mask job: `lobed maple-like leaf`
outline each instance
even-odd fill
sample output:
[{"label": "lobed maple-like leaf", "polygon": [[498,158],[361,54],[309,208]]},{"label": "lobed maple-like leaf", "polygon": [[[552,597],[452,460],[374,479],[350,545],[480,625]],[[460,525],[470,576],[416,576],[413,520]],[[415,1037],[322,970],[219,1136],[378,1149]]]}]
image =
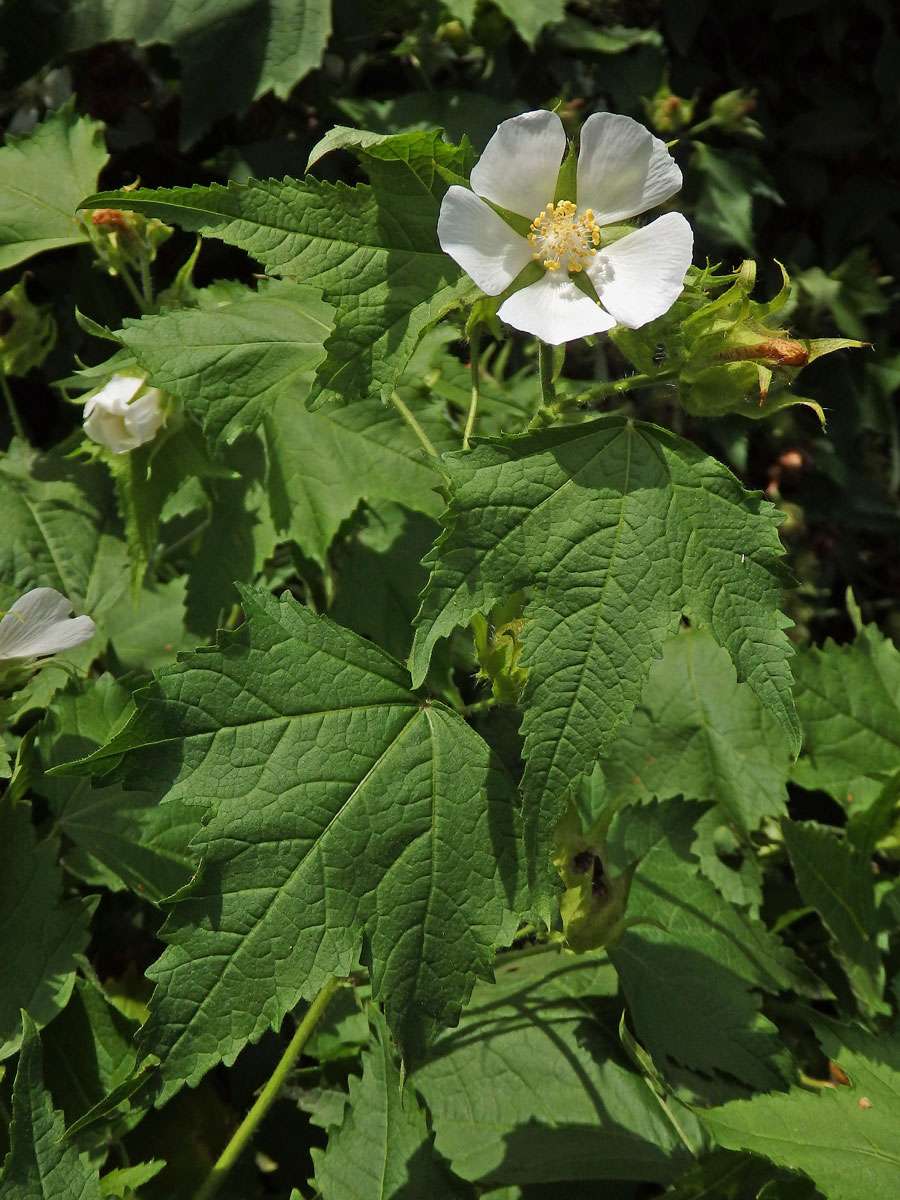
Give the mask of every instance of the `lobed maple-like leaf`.
[{"label": "lobed maple-like leaf", "polygon": [[779,562],[778,513],[757,494],[747,492],[726,468],[666,430],[614,416],[567,428],[480,443],[472,452],[444,456],[452,499],[443,519],[445,530],[428,559],[432,574],[423,597],[411,659],[413,682],[422,683],[435,642],[524,587],[530,592],[520,665],[529,671],[523,700],[526,770],[523,782],[526,851],[540,897],[550,885],[545,864],[553,829],[583,772],[608,748],[619,724],[633,711],[652,664],[684,615],[707,630],[728,652],[737,671],[781,724],[795,752],[799,744],[799,727],[791,699],[790,646],[782,628],[789,623],[779,610],[780,588],[789,578]]},{"label": "lobed maple-like leaf", "polygon": [[444,176],[465,170],[469,151],[443,142],[438,131],[390,136],[356,150],[370,174],[372,186],[322,183],[311,178],[258,181],[203,187],[105,192],[83,200],[84,207],[119,206],[167,221],[242,248],[262,264],[268,274],[298,276],[306,287],[318,288],[336,309],[334,329],[326,343],[327,356],[318,371],[318,402],[356,400],[375,393],[387,400],[423,332],[470,294],[473,286],[438,245],[436,230],[440,201],[447,185]]},{"label": "lobed maple-like leaf", "polygon": [[402,666],[369,642],[285,598],[244,588],[245,626],[159,673],[156,684],[138,695],[138,712],[122,733],[78,768],[89,772],[117,763],[130,786],[164,791],[168,799],[209,806],[209,819],[191,846],[203,857],[197,877],[179,896],[162,934],[170,946],[150,972],[158,983],[142,1044],[162,1059],[163,1096],[195,1082],[218,1061],[232,1062],[243,1045],[278,1023],[302,998],[314,996],[330,974],[347,975],[361,951],[370,966],[375,997],[382,1000],[404,1050],[418,1052],[437,1024],[454,1020],[477,977],[488,974],[495,946],[512,937],[520,894],[514,788],[500,763],[477,734],[453,711],[414,696]]}]

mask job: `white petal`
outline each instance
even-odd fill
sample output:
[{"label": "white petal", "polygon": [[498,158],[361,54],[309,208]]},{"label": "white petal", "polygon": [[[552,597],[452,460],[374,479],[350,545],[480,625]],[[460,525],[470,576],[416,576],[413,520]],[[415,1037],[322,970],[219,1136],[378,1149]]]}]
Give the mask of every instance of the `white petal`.
[{"label": "white petal", "polygon": [[678,191],[682,185],[682,173],[664,143],[641,125],[627,116],[609,113],[597,113],[588,118],[582,129],[577,167],[577,200],[579,211],[591,207],[596,221],[601,225],[623,220],[652,208]]},{"label": "white petal", "polygon": [[561,162],[567,146],[567,140],[560,118],[549,110],[537,110],[506,120],[499,125],[471,173],[470,181],[473,191],[500,206],[533,220],[553,198]]},{"label": "white petal", "polygon": [[165,412],[163,406],[163,394],[159,389],[150,388],[127,406],[124,421],[126,429],[137,438],[139,446],[151,440],[165,421]]},{"label": "white petal", "polygon": [[16,601],[0,621],[0,660],[37,657],[70,648],[88,640],[94,634],[94,622],[88,615],[70,619],[73,606],[69,600],[53,588],[43,587],[31,590]]},{"label": "white petal", "polygon": [[532,249],[527,240],[517,233],[482,200],[468,189],[453,185],[443,198],[438,223],[438,236],[442,249],[452,257],[484,292],[490,295],[497,295],[510,285],[519,273],[532,259]]},{"label": "white petal", "polygon": [[594,301],[577,288],[567,275],[560,278],[548,272],[543,279],[515,293],[504,302],[498,311],[499,318],[519,330],[534,335],[546,343],[556,345],[610,329],[616,321]]},{"label": "white petal", "polygon": [[683,290],[685,274],[691,262],[693,239],[691,227],[682,213],[668,213],[614,243],[591,260],[586,269],[603,304],[618,322],[629,328],[638,328],[668,311]]}]

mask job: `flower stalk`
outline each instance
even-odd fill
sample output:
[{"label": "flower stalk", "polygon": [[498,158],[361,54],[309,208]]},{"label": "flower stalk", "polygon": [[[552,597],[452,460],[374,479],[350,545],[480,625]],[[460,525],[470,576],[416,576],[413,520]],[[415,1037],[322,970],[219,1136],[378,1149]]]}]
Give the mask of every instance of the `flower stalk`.
[{"label": "flower stalk", "polygon": [[467,450],[469,446],[469,441],[474,429],[477,415],[479,396],[480,376],[479,372],[480,342],[480,336],[478,331],[474,330],[471,337],[470,348],[471,394],[471,400],[464,432],[462,449]]},{"label": "flower stalk", "polygon": [[206,1179],[195,1195],[195,1200],[209,1200],[216,1195],[279,1094],[309,1039],[337,992],[347,982],[331,976],[314,999],[279,1062],[251,1108],[220,1155]]}]

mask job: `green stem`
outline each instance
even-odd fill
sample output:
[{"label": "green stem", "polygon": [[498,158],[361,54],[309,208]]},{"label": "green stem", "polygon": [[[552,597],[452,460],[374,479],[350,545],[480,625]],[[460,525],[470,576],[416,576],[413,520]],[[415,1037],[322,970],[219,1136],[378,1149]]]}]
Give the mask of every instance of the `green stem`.
[{"label": "green stem", "polygon": [[281,1059],[253,1105],[217,1160],[203,1184],[195,1195],[195,1200],[210,1200],[217,1193],[271,1106],[276,1099],[316,1026],[343,982],[331,976],[311,1004]]},{"label": "green stem", "polygon": [[577,397],[577,403],[582,404],[635,390],[652,386],[676,378],[679,372],[675,369],[669,369],[649,374],[637,374],[620,379],[606,381],[595,386]]},{"label": "green stem", "polygon": [[16,408],[14,400],[5,374],[0,371],[0,383],[7,406],[12,424],[16,435],[23,440],[27,440],[26,435]]},{"label": "green stem", "polygon": [[413,414],[403,401],[397,392],[393,391],[391,395],[391,401],[414,433],[428,454],[434,457],[438,457],[436,449],[428,436]]},{"label": "green stem", "polygon": [[477,330],[472,333],[470,348],[471,392],[471,399],[463,439],[463,450],[469,449],[469,441],[473,431],[476,419],[478,406],[480,381],[479,374],[480,336]]},{"label": "green stem", "polygon": [[124,283],[139,309],[143,313],[147,313],[149,309],[144,296],[138,287],[129,268],[123,265],[119,271],[119,276]]},{"label": "green stem", "polygon": [[556,407],[557,399],[555,387],[553,381],[553,347],[539,341],[539,366],[542,397],[542,406],[546,409],[553,411]]}]

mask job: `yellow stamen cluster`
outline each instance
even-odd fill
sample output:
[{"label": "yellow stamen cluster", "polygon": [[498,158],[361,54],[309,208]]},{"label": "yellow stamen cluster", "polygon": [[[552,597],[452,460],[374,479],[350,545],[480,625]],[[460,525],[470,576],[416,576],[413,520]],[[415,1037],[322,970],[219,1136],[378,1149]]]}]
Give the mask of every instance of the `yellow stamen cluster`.
[{"label": "yellow stamen cluster", "polygon": [[572,272],[583,271],[591,256],[596,255],[600,239],[600,228],[594,218],[592,210],[588,209],[576,217],[576,205],[571,201],[563,200],[555,204],[551,202],[532,222],[528,239],[534,249],[533,258],[552,273],[562,267]]}]

